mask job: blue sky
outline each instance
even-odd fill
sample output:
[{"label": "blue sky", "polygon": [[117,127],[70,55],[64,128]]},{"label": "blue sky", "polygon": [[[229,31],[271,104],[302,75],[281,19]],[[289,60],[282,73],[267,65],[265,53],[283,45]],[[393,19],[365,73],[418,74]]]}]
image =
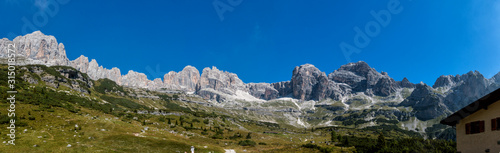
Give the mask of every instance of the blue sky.
[{"label": "blue sky", "polygon": [[[430,0],[400,0],[398,5],[391,0],[365,1],[356,0],[348,1],[319,0],[315,1],[298,0],[294,1],[284,0],[192,0],[162,0],[142,2],[109,0],[105,1],[89,0],[85,1],[69,0],[4,0],[0,3],[1,25],[0,36],[13,39],[15,35],[22,35],[35,29],[54,36],[65,45],[68,57],[71,61],[83,54],[107,68],[117,67],[121,69],[122,74],[132,70],[147,74],[149,79],[159,77],[171,70],[180,71],[186,65],[196,66],[201,71],[205,67],[215,66],[222,70],[236,73],[245,82],[274,82],[290,80],[293,67],[307,63],[312,64],[328,74],[348,62],[365,61],[379,71],[385,71],[397,81],[406,77],[412,82],[417,83],[421,81],[431,85],[441,75],[453,75],[466,73],[476,69],[489,78],[500,71],[500,1],[490,0],[479,1],[453,0],[434,1]],[[398,6],[399,12],[391,15],[391,20],[383,27],[370,12],[388,11],[388,5]],[[372,35],[368,44],[364,42],[363,48],[356,46],[354,39],[358,34],[353,30],[357,27],[366,33],[365,26],[371,24]],[[358,48],[358,52],[347,57],[339,46],[342,42]],[[25,21],[33,22],[33,28],[25,28]],[[379,25],[379,32],[375,32],[374,22]],[[226,11],[219,16],[217,9]]]}]

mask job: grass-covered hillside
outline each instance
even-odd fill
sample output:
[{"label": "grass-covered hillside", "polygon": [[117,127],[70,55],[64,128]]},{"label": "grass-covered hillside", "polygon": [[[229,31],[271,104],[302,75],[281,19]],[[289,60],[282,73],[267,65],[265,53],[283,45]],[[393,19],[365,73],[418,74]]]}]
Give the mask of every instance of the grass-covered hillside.
[{"label": "grass-covered hillside", "polygon": [[[2,142],[0,152],[186,152],[190,152],[191,145],[195,147],[195,152],[225,152],[225,149],[232,149],[238,152],[424,152],[456,152],[454,141],[424,139],[419,133],[402,129],[392,119],[376,118],[366,121],[344,116],[338,116],[339,126],[327,127],[301,128],[282,123],[274,123],[238,115],[227,109],[214,106],[207,101],[203,103],[186,102],[185,99],[192,99],[181,92],[173,94],[123,87],[108,79],[92,80],[85,74],[72,68],[59,66],[51,67],[37,65],[17,66],[16,77],[16,116],[12,118],[7,115],[10,104],[6,100],[8,96],[7,79],[1,79],[0,94],[3,100],[0,104],[0,137]],[[15,145],[9,145],[8,128],[10,119],[16,119],[16,133]],[[0,65],[0,78],[7,78],[7,65]],[[377,126],[360,126],[370,122],[378,122]],[[371,112],[356,112],[358,116]]]}]

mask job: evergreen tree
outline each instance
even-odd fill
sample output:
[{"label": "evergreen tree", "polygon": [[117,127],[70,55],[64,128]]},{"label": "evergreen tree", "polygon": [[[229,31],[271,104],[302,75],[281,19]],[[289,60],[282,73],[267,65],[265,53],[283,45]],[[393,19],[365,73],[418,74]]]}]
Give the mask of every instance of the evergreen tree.
[{"label": "evergreen tree", "polygon": [[377,141],[376,148],[378,149],[382,149],[386,147],[386,143],[385,138],[383,134],[384,133],[380,133],[377,139]]},{"label": "evergreen tree", "polygon": [[344,146],[349,147],[350,146],[349,137],[346,136],[344,139],[344,143],[343,141]]},{"label": "evergreen tree", "polygon": [[168,119],[168,125],[172,124],[171,123],[171,119],[169,117]]},{"label": "evergreen tree", "polygon": [[246,136],[246,139],[251,139],[251,132],[247,134],[249,135]]},{"label": "evergreen tree", "polygon": [[337,134],[336,134],[335,130],[332,129],[331,134],[331,140],[332,142],[336,142],[337,138]]}]

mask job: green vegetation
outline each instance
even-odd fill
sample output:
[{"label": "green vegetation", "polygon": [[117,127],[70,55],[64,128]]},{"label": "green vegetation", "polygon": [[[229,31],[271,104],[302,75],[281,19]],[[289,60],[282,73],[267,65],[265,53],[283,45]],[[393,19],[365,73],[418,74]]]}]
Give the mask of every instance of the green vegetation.
[{"label": "green vegetation", "polygon": [[122,87],[118,85],[113,81],[109,79],[105,78],[106,79],[100,79],[96,81],[95,81],[94,85],[95,83],[94,90],[102,94],[106,94],[106,92],[121,92],[126,94],[126,93]]},{"label": "green vegetation", "polygon": [[251,140],[243,140],[241,141],[240,142],[239,140],[238,145],[245,146],[255,146],[256,144],[257,143]]},{"label": "green vegetation", "polygon": [[132,101],[128,99],[122,98],[118,98],[110,96],[108,96],[104,95],[100,97],[100,98],[112,104],[117,105],[124,106],[122,107],[128,108],[133,110],[142,109],[149,109],[149,108],[143,105],[141,105]]},{"label": "green vegetation", "polygon": [[[26,70],[18,69],[16,88],[18,92],[16,96],[16,124],[18,132],[16,146],[0,145],[1,152],[45,152],[49,150],[53,152],[189,152],[190,146],[194,146],[197,152],[222,152],[226,149],[234,149],[239,152],[293,152],[455,152],[455,142],[443,140],[426,140],[418,133],[401,129],[394,118],[378,116],[369,121],[361,120],[373,110],[351,112],[349,116],[331,116],[339,127],[330,127],[298,128],[285,124],[281,121],[274,123],[259,120],[242,115],[237,115],[225,108],[206,106],[180,101],[180,96],[184,99],[187,95],[159,93],[140,89],[132,89],[120,86],[108,79],[101,79],[93,82],[93,86],[89,86],[83,81],[64,76],[59,72],[77,71],[72,68],[67,67],[26,66]],[[0,126],[6,126],[11,118],[7,116],[7,109],[0,109]],[[440,125],[436,125],[425,130],[434,135],[441,134],[447,128]],[[266,105],[274,105],[286,107],[296,107],[295,103],[288,101],[277,101]],[[58,78],[55,86],[40,80],[48,74]],[[90,92],[75,91],[70,84],[76,83]],[[35,84],[31,84],[23,80],[22,76],[30,76],[39,82]],[[0,65],[0,77],[7,78],[7,71],[5,65]],[[7,128],[0,128],[0,138],[5,140],[10,139],[3,133],[8,133]],[[131,96],[140,93],[145,93],[159,98],[135,97]],[[0,86],[1,97],[5,99],[8,88],[4,86]],[[330,115],[327,108],[319,108],[315,111],[325,111],[322,115]],[[378,122],[377,126],[365,127],[367,122]],[[36,67],[40,67],[44,72],[32,72]],[[9,107],[7,103],[0,103],[1,108]],[[86,74],[78,72],[83,78],[89,78]],[[362,99],[356,103],[363,105]],[[319,116],[317,120],[326,120]],[[6,83],[3,78],[0,83]]]}]

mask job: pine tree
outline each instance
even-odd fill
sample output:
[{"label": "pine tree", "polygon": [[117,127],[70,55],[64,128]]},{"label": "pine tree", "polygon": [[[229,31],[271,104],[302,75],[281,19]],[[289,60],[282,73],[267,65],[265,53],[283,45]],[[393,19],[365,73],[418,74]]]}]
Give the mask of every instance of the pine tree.
[{"label": "pine tree", "polygon": [[384,133],[380,133],[377,139],[377,143],[376,145],[377,149],[382,149],[386,147],[386,143],[385,138],[383,134]]},{"label": "pine tree", "polygon": [[350,146],[349,142],[350,144],[349,139],[349,137],[345,137],[344,140],[343,144],[345,145],[343,146],[349,147]]},{"label": "pine tree", "polygon": [[193,123],[192,124],[191,122],[190,127],[193,128]]},{"label": "pine tree", "polygon": [[168,125],[172,124],[171,123],[171,119],[169,117],[168,119]]},{"label": "pine tree", "polygon": [[251,139],[251,132],[247,134],[249,135],[246,136],[246,139]]},{"label": "pine tree", "polygon": [[334,132],[336,131],[332,129],[331,134],[331,140],[332,142],[336,142],[337,136],[336,132]]}]

